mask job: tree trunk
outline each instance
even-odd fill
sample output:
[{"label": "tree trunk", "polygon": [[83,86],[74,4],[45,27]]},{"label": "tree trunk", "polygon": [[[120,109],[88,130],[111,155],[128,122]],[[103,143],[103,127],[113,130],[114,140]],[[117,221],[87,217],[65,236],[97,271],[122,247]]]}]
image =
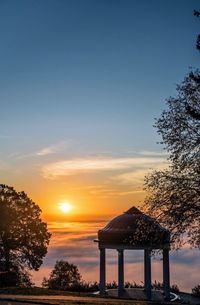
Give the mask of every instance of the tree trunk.
[{"label": "tree trunk", "polygon": [[5,250],[4,249],[5,253],[4,251],[5,255],[5,271],[9,272],[10,270],[10,249],[6,248],[4,248]]}]

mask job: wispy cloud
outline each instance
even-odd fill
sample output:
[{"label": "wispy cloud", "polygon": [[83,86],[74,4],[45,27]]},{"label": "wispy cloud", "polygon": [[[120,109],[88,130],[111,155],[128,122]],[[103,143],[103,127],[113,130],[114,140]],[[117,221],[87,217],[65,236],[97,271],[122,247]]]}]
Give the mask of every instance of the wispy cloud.
[{"label": "wispy cloud", "polygon": [[110,171],[115,171],[126,170],[136,168],[148,168],[158,164],[162,164],[165,160],[163,158],[147,157],[131,157],[125,158],[127,157],[116,158],[108,157],[96,158],[83,158],[67,160],[63,160],[45,165],[42,170],[43,177],[50,179],[54,179],[63,176],[68,176],[75,175],[83,173],[90,173]]},{"label": "wispy cloud", "polygon": [[114,180],[116,182],[124,184],[133,185],[134,183],[134,187],[137,187],[142,185],[145,173],[146,173],[145,169],[141,169],[143,170],[137,170],[120,174],[120,175],[115,176],[110,179]]},{"label": "wispy cloud", "polygon": [[156,151],[141,151],[140,150],[139,155],[144,156],[160,157],[168,157],[169,155],[170,154],[166,151],[160,151],[162,152]]},{"label": "wispy cloud", "polygon": [[129,185],[135,188],[139,187],[143,184],[144,178],[145,174],[146,175],[153,170],[160,170],[166,167],[166,163],[168,162],[161,161],[163,162],[158,162],[158,159],[156,159],[156,162],[151,164],[146,164],[148,165],[144,167],[140,166],[142,167],[139,169],[135,169],[132,171],[127,172],[111,177],[110,179],[120,184]]},{"label": "wispy cloud", "polygon": [[64,149],[66,145],[66,141],[62,141],[58,143],[47,147],[43,148],[37,152],[36,153],[37,156],[46,156],[52,154],[54,154]]},{"label": "wispy cloud", "polygon": [[[97,195],[102,198],[106,198],[110,196],[123,196],[137,194],[144,193],[144,190],[141,188],[142,186],[143,181],[141,181],[140,189],[133,189],[131,184],[131,190],[126,190],[127,188],[124,190],[123,190],[118,186],[120,185],[115,186],[111,185],[104,184],[106,185],[97,185],[85,187],[86,190],[88,190],[89,194],[96,196]],[[116,179],[113,179],[112,183],[113,185],[113,181]],[[117,178],[116,180],[118,180]]]},{"label": "wispy cloud", "polygon": [[18,160],[28,159],[29,158],[40,157],[47,156],[49,155],[58,153],[64,150],[67,146],[68,142],[66,141],[61,141],[59,142],[46,147],[44,147],[37,151],[30,152],[25,154],[17,153],[13,153],[9,155],[10,158],[14,158]]}]

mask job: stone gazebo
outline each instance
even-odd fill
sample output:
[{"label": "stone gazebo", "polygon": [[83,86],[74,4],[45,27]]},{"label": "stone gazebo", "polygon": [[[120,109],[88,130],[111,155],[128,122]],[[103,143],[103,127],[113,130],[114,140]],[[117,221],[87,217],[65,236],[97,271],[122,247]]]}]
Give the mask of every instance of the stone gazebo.
[{"label": "stone gazebo", "polygon": [[118,297],[123,297],[124,287],[124,250],[144,250],[144,283],[146,295],[148,300],[152,300],[151,281],[151,251],[157,249],[162,250],[163,256],[163,279],[165,299],[170,300],[170,280],[169,261],[170,239],[169,231],[160,226],[158,222],[143,213],[133,206],[129,210],[113,219],[102,229],[98,231],[98,240],[95,240],[98,244],[100,252],[100,294],[101,296],[105,295],[106,289],[106,249],[116,249],[118,253]]}]

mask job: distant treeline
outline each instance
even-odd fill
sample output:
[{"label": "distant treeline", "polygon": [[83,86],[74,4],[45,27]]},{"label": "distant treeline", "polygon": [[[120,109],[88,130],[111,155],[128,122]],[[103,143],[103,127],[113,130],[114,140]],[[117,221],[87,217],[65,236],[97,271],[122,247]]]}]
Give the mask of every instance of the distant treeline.
[{"label": "distant treeline", "polygon": [[[95,292],[99,291],[99,284],[97,281],[93,282],[90,282],[82,281],[78,283],[77,283],[66,289],[64,289],[65,291],[78,292]],[[139,284],[135,282],[131,282],[127,281],[126,283],[125,281],[124,287],[125,289],[132,288],[144,288],[144,283],[142,282]],[[106,289],[117,289],[118,287],[118,285],[116,281],[114,281],[106,283]],[[155,281],[156,282],[152,283],[152,288],[158,290],[162,290],[163,288],[163,284],[159,282]],[[175,284],[171,286],[171,292],[179,292],[179,287]],[[48,287],[43,281],[43,288],[56,289],[56,287],[51,287],[53,286]]]}]

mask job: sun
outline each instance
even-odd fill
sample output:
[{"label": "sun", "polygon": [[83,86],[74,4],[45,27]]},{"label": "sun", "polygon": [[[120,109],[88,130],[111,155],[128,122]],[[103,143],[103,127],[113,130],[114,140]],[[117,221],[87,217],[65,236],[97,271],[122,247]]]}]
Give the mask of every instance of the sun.
[{"label": "sun", "polygon": [[68,202],[63,202],[58,204],[60,210],[64,213],[69,213],[71,211],[72,207],[72,205]]}]

